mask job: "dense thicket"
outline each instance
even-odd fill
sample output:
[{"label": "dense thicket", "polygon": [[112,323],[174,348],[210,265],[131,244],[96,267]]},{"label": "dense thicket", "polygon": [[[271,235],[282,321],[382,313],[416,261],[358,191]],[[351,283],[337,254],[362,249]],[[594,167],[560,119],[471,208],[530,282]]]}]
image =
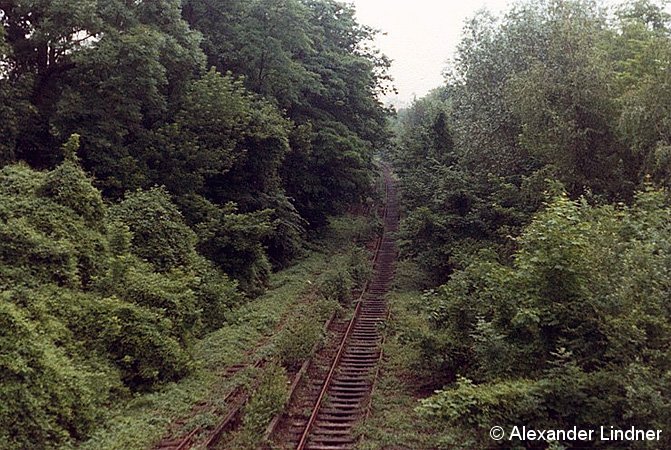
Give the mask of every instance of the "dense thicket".
[{"label": "dense thicket", "polygon": [[[422,404],[422,412],[451,424],[455,441],[467,441],[477,447],[491,441],[485,432],[495,424],[509,429],[522,423],[541,429],[599,429],[602,423],[615,424],[616,428],[664,429],[671,419],[669,380],[671,357],[667,343],[671,336],[671,312],[667,300],[671,292],[670,201],[668,194],[652,190],[637,194],[633,205],[590,205],[585,201],[572,201],[561,195],[537,215],[519,238],[512,264],[504,264],[493,254],[480,254],[465,270],[454,273],[450,281],[427,296],[433,330],[420,340],[427,366],[442,369],[444,379],[456,379],[456,385],[447,386]],[[648,443],[648,449],[669,445],[668,436],[661,442]]]},{"label": "dense thicket", "polygon": [[76,135],[66,145],[67,158],[51,171],[38,172],[23,164],[7,165],[0,172],[0,282],[2,292],[2,355],[0,359],[2,408],[0,414],[3,444],[8,448],[55,447],[73,439],[84,437],[99,415],[101,406],[126,392],[149,389],[165,381],[178,379],[190,370],[189,344],[194,336],[223,322],[226,311],[241,299],[235,283],[195,251],[195,237],[165,191],[158,189],[130,193],[121,204],[108,208],[74,156],[77,145]]},{"label": "dense thicket", "polygon": [[280,171],[288,196],[294,199],[296,208],[311,224],[322,224],[326,213],[339,210],[344,204],[358,197],[369,181],[370,155],[365,149],[382,145],[386,138],[386,114],[375,94],[386,89],[388,61],[369,46],[374,30],[356,23],[353,8],[331,0],[264,0],[242,1],[212,0],[187,0],[184,7],[184,18],[196,29],[203,33],[203,47],[210,66],[244,75],[245,87],[269,99],[291,119],[295,126],[290,133],[291,148]]},{"label": "dense thicket", "polygon": [[271,269],[286,266],[301,253],[308,229],[316,229],[351,202],[362,201],[371,191],[372,151],[385,140],[386,113],[375,94],[385,87],[387,60],[368,47],[374,31],[356,23],[352,8],[331,0],[247,1],[0,0],[0,281],[1,287],[0,438],[14,448],[54,447],[84,437],[97,418],[101,406],[126,392],[150,389],[166,381],[178,379],[190,370],[189,350],[192,338],[223,323],[229,308],[243,297],[263,292]]},{"label": "dense thicket", "polygon": [[443,390],[426,400],[421,410],[429,417],[449,423],[446,445],[491,446],[487,432],[491,426],[527,425],[539,429],[596,428],[603,423],[661,429],[671,420],[668,387],[670,353],[664,344],[671,328],[671,312],[668,307],[671,252],[668,246],[669,200],[669,78],[671,71],[671,21],[661,5],[646,0],[627,2],[608,12],[594,1],[522,1],[498,19],[485,12],[468,22],[456,57],[447,72],[447,83],[399,115],[394,157],[401,178],[407,214],[401,230],[405,255],[417,262],[434,291],[424,298],[432,328],[415,339],[422,355],[420,364],[431,370]]},{"label": "dense thicket", "polygon": [[[81,136],[81,162],[106,197],[118,199],[131,190],[163,184],[175,199],[191,228],[211,229],[216,220],[219,237],[204,244],[219,260],[237,260],[225,267],[253,292],[262,287],[269,261],[277,266],[285,265],[300,252],[303,228],[323,226],[326,215],[340,211],[348,201],[361,199],[369,190],[372,149],[385,140],[384,127],[387,113],[374,95],[385,88],[387,60],[368,46],[374,31],[355,22],[353,9],[331,0],[226,2],[209,1],[107,2],[60,0],[52,2],[0,2],[2,30],[0,92],[2,103],[2,162],[25,161],[35,168],[52,168],[62,159],[57,147],[75,132]],[[246,235],[238,230],[245,220],[244,228],[263,230]],[[240,243],[245,249],[236,249],[225,241]],[[267,251],[254,247],[259,242]]]},{"label": "dense thicket", "polygon": [[[395,160],[405,184],[408,208],[418,213],[406,223],[408,234],[419,237],[432,226],[436,242],[464,241],[470,231],[474,237],[492,239],[509,233],[508,227],[518,228],[522,219],[541,206],[545,180],[557,180],[572,197],[585,195],[594,200],[628,201],[647,176],[658,186],[669,186],[667,123],[669,119],[668,94],[670,53],[669,18],[662,8],[651,2],[641,1],[624,4],[609,16],[592,1],[522,2],[500,19],[483,12],[468,22],[456,58],[448,70],[447,83],[399,115]],[[436,281],[443,281],[457,261],[436,273]],[[433,252],[443,248],[448,256],[460,252],[445,249],[451,245],[434,245]],[[440,218],[430,217],[429,212],[440,212]]]}]

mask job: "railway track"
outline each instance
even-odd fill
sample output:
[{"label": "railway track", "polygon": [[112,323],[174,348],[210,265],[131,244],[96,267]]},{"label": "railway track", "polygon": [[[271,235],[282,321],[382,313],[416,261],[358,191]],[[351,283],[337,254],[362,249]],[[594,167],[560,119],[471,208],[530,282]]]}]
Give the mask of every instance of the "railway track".
[{"label": "railway track", "polygon": [[[311,380],[298,397],[298,407],[304,410],[312,407],[313,415],[296,423],[293,419],[282,423],[286,431],[282,433],[281,446],[290,448],[339,449],[354,448],[352,428],[363,414],[377,373],[376,369],[381,353],[381,335],[379,327],[386,317],[386,304],[384,296],[392,279],[396,256],[396,248],[391,234],[398,229],[398,210],[395,189],[389,171],[385,170],[385,183],[386,199],[384,211],[384,232],[376,247],[373,263],[373,276],[361,295],[351,319],[342,318],[329,320],[326,331],[332,345],[328,345],[314,356],[312,361],[306,362],[307,376]],[[223,418],[213,431],[198,426],[180,437],[167,436],[155,446],[154,450],[187,450],[195,445],[201,448],[218,448],[219,439],[228,430],[236,426],[242,409],[248,400],[249,394],[242,386],[237,386],[226,395],[224,402],[228,407],[223,411],[205,403],[196,406],[193,412],[207,410]],[[266,361],[262,359],[244,364],[237,364],[227,369],[223,379],[229,379],[249,366],[262,367]],[[174,425],[178,429],[185,421],[178,421]],[[302,374],[298,373],[296,385]]]},{"label": "railway track", "polygon": [[[396,189],[389,170],[385,169],[384,173],[386,196],[384,215],[384,231],[377,248],[373,264],[373,277],[360,297],[350,320],[335,324],[333,334],[339,344],[336,351],[326,351],[326,355],[317,355],[305,386],[293,400],[287,413],[271,437],[273,443],[282,448],[321,450],[352,449],[356,444],[356,438],[353,431],[354,427],[366,414],[381,355],[382,333],[381,327],[385,321],[388,313],[385,297],[393,278],[397,254],[393,233],[398,230],[398,207]],[[329,364],[319,363],[319,359],[329,358]],[[309,417],[299,412],[310,409]]]},{"label": "railway track", "polygon": [[[235,421],[246,401],[248,396],[242,385],[238,385],[228,392],[224,398],[222,403],[228,406],[227,410],[221,411],[205,402],[195,406],[192,412],[207,411],[216,415],[223,415],[223,419],[219,423],[213,431],[209,432],[200,426],[196,426],[189,432],[179,437],[175,437],[169,436],[164,438],[154,446],[154,450],[187,450],[191,448],[197,436],[204,432],[206,433],[205,442],[200,444],[205,448],[214,448],[224,431]],[[222,381],[228,380],[232,378],[240,372],[250,367],[261,368],[266,361],[261,359],[253,363],[243,364],[236,364],[226,369],[222,377]],[[185,424],[185,420],[179,420],[172,425],[176,427],[180,427]]]}]

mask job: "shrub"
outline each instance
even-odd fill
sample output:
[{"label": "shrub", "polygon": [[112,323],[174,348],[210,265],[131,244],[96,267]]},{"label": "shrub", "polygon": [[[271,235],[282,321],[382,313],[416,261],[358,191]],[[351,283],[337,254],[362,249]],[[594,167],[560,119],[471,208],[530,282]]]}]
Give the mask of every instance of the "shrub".
[{"label": "shrub", "polygon": [[100,191],[93,186],[91,181],[78,163],[75,153],[79,147],[79,136],[74,134],[63,147],[66,154],[66,159],[52,171],[48,172],[40,190],[40,194],[51,199],[55,202],[70,209],[85,220],[88,225],[95,228],[101,228],[105,211]]},{"label": "shrub", "polygon": [[77,286],[80,282],[78,275],[76,253],[74,246],[71,242],[55,240],[34,229],[26,218],[12,218],[8,220],[0,222],[0,257],[3,263],[0,269],[0,274],[7,286],[11,285],[11,280],[20,280],[24,277],[24,282],[54,282],[60,285],[69,286]]},{"label": "shrub", "polygon": [[[176,380],[188,372],[190,365],[190,359],[185,346],[181,344],[171,321],[158,311],[135,305],[114,297],[104,298],[96,294],[67,289],[53,285],[46,285],[36,289],[16,289],[6,292],[6,299],[19,307],[26,316],[37,323],[45,338],[66,350],[69,358],[82,361],[96,367],[100,376],[106,373],[105,378],[110,390],[121,389],[121,383],[113,380],[119,379],[132,389],[141,390],[152,388],[166,381]],[[116,372],[110,368],[116,366]],[[107,367],[99,367],[101,363]]]},{"label": "shrub", "polygon": [[198,332],[201,327],[200,318],[202,313],[197,307],[197,298],[191,287],[196,281],[193,275],[180,271],[172,271],[168,273],[161,273],[153,272],[139,261],[134,264],[129,264],[121,278],[111,291],[121,298],[136,305],[151,309],[169,319],[172,323],[173,336],[184,341],[194,332]]},{"label": "shrub", "polygon": [[73,296],[70,311],[65,308],[61,312],[69,316],[63,318],[79,340],[87,343],[93,348],[106,355],[119,368],[124,384],[134,390],[147,390],[167,381],[174,381],[184,376],[190,369],[190,358],[186,350],[175,336],[173,324],[160,313],[122,301],[116,298],[93,299],[81,296]]},{"label": "shrub", "polygon": [[38,172],[20,164],[0,168],[0,390],[0,439],[11,448],[61,448],[84,438],[100,417],[103,406],[119,395],[154,389],[163,383],[180,379],[191,369],[190,337],[203,330],[202,318],[209,329],[221,325],[230,307],[241,300],[236,284],[207,260],[195,253],[195,236],[163,190],[139,191],[112,208],[114,213],[109,219],[99,194],[75,160],[76,140],[70,140],[65,161],[50,172]]},{"label": "shrub", "polygon": [[99,375],[76,363],[70,358],[41,331],[39,324],[28,319],[18,306],[3,298],[0,302],[0,375],[0,400],[0,438],[7,448],[58,448],[62,445],[85,435],[98,417],[100,406],[106,395],[104,384],[99,383]]},{"label": "shrub", "polygon": [[121,222],[127,226],[132,233],[131,248],[133,253],[151,263],[160,271],[165,271],[182,266],[188,265],[191,261],[195,251],[196,235],[186,224],[180,212],[164,188],[155,187],[146,191],[139,190],[127,195],[121,203],[112,207],[110,213],[114,220]]},{"label": "shrub", "polygon": [[351,300],[351,294],[354,284],[351,276],[346,267],[337,267],[327,271],[320,276],[317,281],[318,291],[323,298],[341,303],[345,303]]},{"label": "shrub", "polygon": [[296,369],[306,359],[311,356],[312,348],[323,338],[322,323],[318,320],[306,320],[306,316],[299,314],[300,319],[291,321],[280,334],[275,344],[278,357],[282,366],[289,370]]},{"label": "shrub", "polygon": [[448,423],[475,431],[484,431],[496,425],[505,427],[527,422],[514,422],[526,416],[543,415],[540,398],[541,394],[537,386],[530,380],[511,380],[498,383],[475,385],[471,380],[460,377],[455,386],[447,389],[437,391],[435,395],[422,401],[419,409],[424,415],[444,420]]},{"label": "shrub", "polygon": [[535,428],[592,427],[601,424],[616,424],[620,427],[636,426],[648,428],[667,423],[671,415],[666,383],[671,368],[668,341],[671,337],[671,309],[667,306],[671,288],[667,276],[671,268],[671,209],[668,193],[649,190],[637,194],[634,206],[592,206],[584,200],[572,201],[562,194],[536,216],[518,240],[519,246],[512,265],[504,265],[489,253],[481,252],[466,269],[455,272],[448,283],[425,297],[434,327],[420,342],[423,347],[429,342],[439,343],[424,355],[437,354],[446,365],[443,370],[474,380],[478,384],[462,381],[455,386],[449,386],[424,403],[423,412],[449,422],[472,434],[475,425],[529,424]]},{"label": "shrub", "polygon": [[243,301],[243,297],[237,287],[237,282],[231,279],[225,274],[216,268],[213,263],[202,257],[197,257],[194,263],[193,271],[195,275],[191,282],[191,287],[196,299],[196,306],[200,313],[202,323],[205,330],[213,330],[222,326],[228,320],[228,314],[234,306],[238,305]]},{"label": "shrub", "polygon": [[122,371],[122,378],[125,384],[131,388],[143,390],[152,388],[161,383],[181,379],[190,369],[190,357],[177,340],[171,337],[171,326],[159,315],[128,304],[121,303],[113,299],[108,299],[105,306],[108,310],[102,320],[107,320],[100,336],[105,343],[107,351]]},{"label": "shrub", "polygon": [[[46,174],[34,171],[24,166],[18,165],[3,168],[0,174],[0,233],[0,261],[4,262],[0,275],[9,285],[46,282],[53,282],[66,286],[87,286],[94,277],[105,269],[107,253],[107,245],[100,223],[94,226],[77,212],[58,203],[57,199],[38,195],[47,179],[59,177],[54,174],[61,166]],[[82,172],[70,179],[60,181],[64,186],[78,183],[90,190],[95,191]]]},{"label": "shrub", "polygon": [[271,268],[266,252],[262,243],[265,238],[269,237],[274,227],[271,221],[271,210],[264,210],[247,213],[238,213],[235,204],[229,204],[224,207],[220,207],[203,200],[189,204],[189,208],[193,216],[197,217],[199,221],[194,227],[198,234],[198,251],[217,265],[224,272],[238,281],[242,290],[252,296],[261,295],[267,286]]}]

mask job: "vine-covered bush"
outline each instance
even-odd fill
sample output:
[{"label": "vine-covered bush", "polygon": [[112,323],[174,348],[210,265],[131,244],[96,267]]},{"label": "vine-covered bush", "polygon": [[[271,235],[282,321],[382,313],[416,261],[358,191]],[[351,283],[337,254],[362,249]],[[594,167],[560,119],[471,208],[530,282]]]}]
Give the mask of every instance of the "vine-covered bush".
[{"label": "vine-covered bush", "polygon": [[191,370],[190,344],[193,336],[225,323],[227,310],[240,301],[237,285],[195,250],[195,233],[184,223],[178,210],[164,191],[158,188],[131,194],[108,214],[99,192],[79,166],[74,154],[77,141],[73,138],[65,147],[69,154],[63,163],[51,171],[39,172],[22,165],[5,166],[0,172],[0,346],[1,438],[13,448],[56,448],[85,436],[99,418],[102,405],[129,392],[150,390],[168,381],[178,380]]},{"label": "vine-covered bush", "polygon": [[53,170],[47,173],[41,188],[41,195],[50,198],[55,202],[69,208],[83,218],[91,227],[98,227],[103,224],[102,220],[105,214],[102,196],[99,190],[92,186],[91,181],[84,171],[79,165],[76,152],[79,147],[79,136],[75,134],[64,145],[65,160]]},{"label": "vine-covered bush", "polygon": [[173,202],[165,189],[156,187],[146,191],[141,190],[128,194],[124,200],[112,208],[110,213],[113,218],[127,225],[132,234],[131,251],[138,256],[150,262],[160,271],[165,271],[190,264],[195,250],[196,235],[185,223],[179,210]]},{"label": "vine-covered bush", "polygon": [[2,376],[0,384],[0,398],[2,402],[0,409],[0,437],[7,448],[57,448],[60,444],[85,435],[99,416],[99,408],[107,393],[105,383],[99,383],[101,375],[91,368],[75,360],[45,333],[39,323],[30,319],[21,307],[8,300],[4,293],[0,301],[0,372]]}]

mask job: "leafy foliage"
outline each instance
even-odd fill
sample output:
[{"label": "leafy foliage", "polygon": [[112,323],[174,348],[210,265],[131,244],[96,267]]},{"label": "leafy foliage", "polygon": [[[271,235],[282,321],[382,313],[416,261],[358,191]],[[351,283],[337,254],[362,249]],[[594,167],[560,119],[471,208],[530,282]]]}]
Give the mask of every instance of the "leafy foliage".
[{"label": "leafy foliage", "polygon": [[669,403],[662,401],[654,413],[640,405],[637,392],[658,392],[663,399],[670,360],[665,342],[671,331],[671,317],[665,301],[669,294],[668,274],[670,267],[668,232],[670,214],[668,193],[651,190],[637,194],[634,206],[592,206],[584,201],[571,201],[566,196],[559,197],[534,219],[521,236],[512,268],[485,257],[476,258],[467,269],[454,274],[450,281],[427,299],[437,335],[443,336],[440,346],[430,350],[438,353],[444,373],[468,378],[426,400],[423,411],[471,431],[495,425],[531,423],[540,428],[559,428],[576,425],[587,428],[602,423],[616,423],[620,426],[659,427],[669,419]]},{"label": "leafy foliage", "polygon": [[[447,428],[445,446],[467,443],[474,448],[492,445],[487,430],[493,426],[527,425],[539,429],[597,428],[603,423],[661,429],[669,420],[668,388],[669,356],[661,342],[668,337],[670,318],[665,299],[669,296],[668,192],[658,189],[668,185],[667,105],[670,32],[669,17],[662,4],[647,0],[624,2],[610,14],[595,1],[542,2],[533,0],[516,4],[499,18],[482,11],[466,23],[464,36],[446,76],[446,84],[398,115],[393,156],[401,180],[406,211],[400,233],[402,253],[427,274],[433,288],[421,298],[432,327],[408,336],[420,358],[414,371],[432,374],[438,393],[424,400],[419,410],[437,428]],[[643,397],[655,405],[655,412],[644,405]],[[639,441],[631,446],[645,448]]]},{"label": "leafy foliage", "polygon": [[217,207],[209,202],[201,202],[198,206],[201,219],[195,226],[198,236],[198,250],[226,272],[240,281],[243,290],[251,294],[260,294],[266,286],[271,268],[263,247],[263,240],[270,235],[273,228],[270,218],[272,211],[264,210],[246,214],[239,214],[235,205],[229,204],[222,208]]},{"label": "leafy foliage", "polygon": [[99,191],[92,186],[90,181],[77,162],[76,152],[79,148],[79,136],[74,134],[63,147],[66,157],[65,161],[47,175],[41,194],[52,199],[56,202],[71,209],[85,219],[90,225],[94,226],[102,221],[104,215],[103,202]]},{"label": "leafy foliage", "polygon": [[163,188],[154,188],[148,191],[137,191],[129,195],[121,202],[112,209],[111,214],[115,220],[125,224],[132,234],[131,249],[136,255],[150,262],[160,271],[165,271],[182,266],[187,265],[193,256],[195,249],[196,237],[194,233],[185,223],[179,210],[171,200],[168,193]]},{"label": "leafy foliage", "polygon": [[[7,442],[16,447],[55,448],[86,436],[98,419],[103,404],[129,391],[152,389],[167,381],[179,379],[191,370],[190,336],[223,324],[229,308],[240,300],[234,283],[195,251],[195,233],[184,224],[178,211],[164,191],[138,192],[108,212],[99,193],[74,158],[75,138],[69,142],[70,157],[50,172],[36,172],[23,165],[5,166],[0,173],[0,269],[2,337],[2,398],[7,399],[0,415]],[[152,262],[144,262],[130,252],[141,254]],[[122,209],[123,216],[115,216]]]},{"label": "leafy foliage", "polygon": [[374,31],[355,22],[354,9],[331,0],[309,1],[260,0],[251,2],[162,0],[149,2],[74,0],[38,1],[0,1],[0,238],[0,283],[2,314],[17,337],[3,336],[2,346],[13,349],[8,358],[19,357],[23,347],[27,356],[12,368],[21,377],[2,377],[1,393],[18,397],[0,412],[3,437],[14,446],[43,448],[73,445],[90,431],[103,404],[135,391],[152,390],[166,382],[180,379],[190,371],[193,339],[230,321],[231,309],[246,297],[261,295],[268,286],[271,270],[288,266],[303,253],[308,229],[327,225],[327,216],[344,211],[349,203],[365,200],[371,190],[373,148],[385,141],[386,111],[375,96],[386,84],[388,61],[369,46]]},{"label": "leafy foliage", "polygon": [[416,102],[412,109],[399,115],[397,126],[397,144],[393,156],[402,184],[403,207],[407,209],[407,215],[402,222],[400,234],[403,255],[414,259],[427,274],[434,284],[444,282],[454,268],[462,267],[469,257],[483,247],[493,246],[505,254],[510,252],[510,242],[506,237],[514,233],[527,221],[528,214],[538,206],[543,184],[542,175],[506,177],[487,172],[469,171],[460,160],[462,156],[454,141],[452,127],[449,123],[452,105],[446,90],[438,90]]},{"label": "leafy foliage", "polygon": [[0,306],[0,344],[3,350],[0,365],[3,380],[0,386],[0,395],[3,400],[3,406],[0,411],[1,434],[7,448],[23,448],[31,446],[43,448],[56,448],[59,442],[68,442],[71,438],[85,436],[99,414],[97,409],[107,394],[104,384],[100,383],[101,374],[71,358],[57,345],[41,332],[38,323],[29,319],[20,307],[7,300],[4,294]]},{"label": "leafy foliage", "polygon": [[255,390],[245,408],[244,413],[242,430],[237,438],[236,447],[247,449],[253,449],[256,445],[257,437],[262,434],[265,428],[271,420],[284,406],[288,399],[287,380],[287,376],[285,371],[281,366],[271,363],[263,368],[260,375],[258,385]]},{"label": "leafy foliage", "polygon": [[[264,96],[285,111],[294,124],[289,135],[290,148],[280,165],[281,182],[299,214],[313,227],[326,225],[326,215],[342,210],[347,201],[361,198],[369,190],[371,147],[382,145],[386,138],[385,123],[386,113],[375,96],[377,90],[384,90],[388,61],[371,49],[368,43],[374,34],[373,30],[355,23],[353,9],[335,1],[289,1],[263,0],[244,2],[189,0],[184,6],[184,18],[204,35],[203,47],[209,62],[219,70],[242,74],[247,88]],[[258,167],[246,167],[245,174],[258,173]],[[243,180],[235,186],[257,185]],[[230,197],[238,203],[246,210],[244,203]]]},{"label": "leafy foliage", "polygon": [[275,344],[277,348],[277,356],[282,366],[289,370],[297,371],[301,364],[307,359],[312,356],[312,352],[315,345],[322,341],[323,337],[322,324],[322,320],[303,320],[306,316],[298,315],[301,319],[292,321],[287,324],[277,339]]},{"label": "leafy foliage", "polygon": [[[187,226],[203,231],[197,246],[253,296],[264,290],[269,268],[285,267],[302,252],[306,228],[325,226],[327,215],[342,212],[348,203],[363,200],[370,190],[372,148],[384,142],[386,112],[375,96],[386,84],[388,61],[369,46],[374,31],[355,22],[352,8],[330,0],[278,2],[274,0],[247,2],[213,2],[165,0],[157,3],[91,2],[63,0],[46,5],[25,1],[2,4],[0,97],[2,101],[2,164],[22,160],[37,168],[54,168],[63,159],[55,144],[77,134],[81,163],[107,198],[120,199],[139,189],[146,191],[162,185],[183,213]],[[61,203],[92,216],[100,213],[100,199],[86,198],[85,192],[62,192],[58,178],[80,177],[70,164],[62,164],[44,194],[61,197]],[[142,258],[157,257],[152,263],[164,271],[180,264],[193,239],[175,229],[165,229],[162,240],[175,231],[174,242],[165,248],[171,255],[137,247],[140,232],[134,237],[135,251]],[[242,232],[241,221],[251,232]],[[184,249],[173,248],[183,240]]]}]

